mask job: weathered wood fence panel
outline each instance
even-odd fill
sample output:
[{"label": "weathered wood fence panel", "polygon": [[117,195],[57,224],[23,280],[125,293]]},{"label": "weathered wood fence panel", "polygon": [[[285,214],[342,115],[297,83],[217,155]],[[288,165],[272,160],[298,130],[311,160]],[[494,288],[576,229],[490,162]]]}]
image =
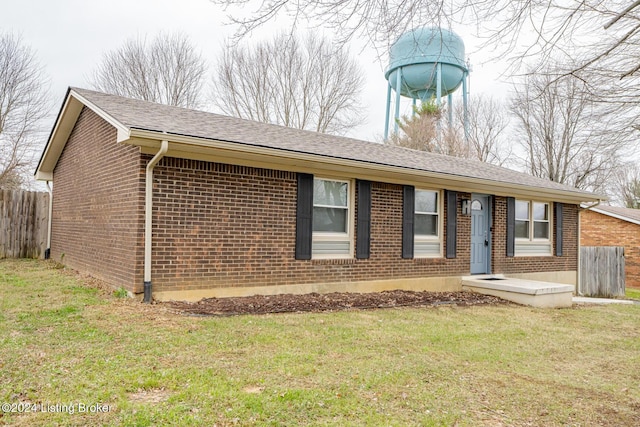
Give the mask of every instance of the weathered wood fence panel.
[{"label": "weathered wood fence panel", "polygon": [[48,220],[48,192],[33,192],[17,190],[0,190],[0,258],[42,258],[46,249]]},{"label": "weathered wood fence panel", "polygon": [[624,247],[610,246],[603,246],[601,247],[581,247],[580,274],[580,290],[582,295],[593,297],[625,297],[625,270]]}]

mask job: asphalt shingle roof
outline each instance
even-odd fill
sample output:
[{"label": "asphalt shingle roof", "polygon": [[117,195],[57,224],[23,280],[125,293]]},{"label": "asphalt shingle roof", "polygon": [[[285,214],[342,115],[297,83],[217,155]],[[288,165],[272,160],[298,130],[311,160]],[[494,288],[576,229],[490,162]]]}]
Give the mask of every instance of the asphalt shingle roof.
[{"label": "asphalt shingle roof", "polygon": [[201,111],[175,107],[77,88],[70,88],[108,114],[127,128],[154,131],[193,137],[231,142],[253,146],[322,156],[423,171],[466,177],[554,190],[582,193],[592,200],[594,195],[574,188],[501,167],[470,159],[465,159],[353,139],[257,122]]},{"label": "asphalt shingle roof", "polygon": [[616,206],[598,205],[596,209],[633,220],[639,222],[640,222],[640,209],[625,208]]}]

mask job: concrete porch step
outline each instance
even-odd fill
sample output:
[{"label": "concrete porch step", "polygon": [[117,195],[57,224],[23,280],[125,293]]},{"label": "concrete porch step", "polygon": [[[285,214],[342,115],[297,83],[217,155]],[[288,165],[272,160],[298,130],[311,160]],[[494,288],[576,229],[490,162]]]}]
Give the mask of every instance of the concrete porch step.
[{"label": "concrete porch step", "polygon": [[462,277],[462,286],[463,290],[471,291],[499,297],[509,301],[531,306],[545,308],[571,307],[574,288],[572,285],[513,278],[509,278],[502,275],[479,275],[475,276]]}]

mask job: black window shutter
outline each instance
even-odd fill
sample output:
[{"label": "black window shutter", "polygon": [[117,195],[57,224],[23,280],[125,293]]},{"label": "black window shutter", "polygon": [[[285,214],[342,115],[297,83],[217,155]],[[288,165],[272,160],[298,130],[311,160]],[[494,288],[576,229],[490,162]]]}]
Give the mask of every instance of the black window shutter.
[{"label": "black window shutter", "polygon": [[312,238],[313,194],[313,187],[314,179],[312,174],[297,173],[297,200],[296,223],[296,238],[295,259],[302,260],[307,260],[311,259],[312,245]]},{"label": "black window shutter", "polygon": [[415,205],[415,190],[413,186],[405,185],[403,189],[403,213],[402,236],[402,258],[407,259],[412,259],[414,256],[414,227]]},{"label": "black window shutter", "polygon": [[357,205],[357,229],[356,252],[356,258],[361,259],[368,259],[370,256],[370,227],[371,205],[371,181],[357,180],[357,187],[358,196]]},{"label": "black window shutter", "polygon": [[559,256],[563,256],[563,207],[562,203],[558,202],[554,203],[555,217],[556,245],[555,255],[561,257]]},{"label": "black window shutter", "polygon": [[444,193],[446,194],[446,205],[447,209],[446,224],[446,258],[452,259],[456,258],[457,248],[457,192],[448,190]]},{"label": "black window shutter", "polygon": [[507,197],[507,212],[506,247],[506,257],[514,257],[515,253],[515,198],[511,197]]}]

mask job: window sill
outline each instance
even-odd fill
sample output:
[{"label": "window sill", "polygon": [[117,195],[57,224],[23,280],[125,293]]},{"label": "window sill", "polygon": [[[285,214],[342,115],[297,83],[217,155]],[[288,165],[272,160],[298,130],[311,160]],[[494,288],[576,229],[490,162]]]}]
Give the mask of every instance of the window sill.
[{"label": "window sill", "polygon": [[554,255],[550,253],[541,254],[531,253],[515,253],[514,256],[516,258],[529,258],[533,257],[537,258],[546,257],[553,257]]},{"label": "window sill", "polygon": [[341,258],[334,257],[330,258],[312,258],[311,262],[315,265],[338,265],[355,264],[358,260],[352,257],[346,258]]},{"label": "window sill", "polygon": [[425,264],[440,265],[444,265],[446,261],[445,257],[439,256],[413,256],[415,257],[411,260],[416,264]]}]

